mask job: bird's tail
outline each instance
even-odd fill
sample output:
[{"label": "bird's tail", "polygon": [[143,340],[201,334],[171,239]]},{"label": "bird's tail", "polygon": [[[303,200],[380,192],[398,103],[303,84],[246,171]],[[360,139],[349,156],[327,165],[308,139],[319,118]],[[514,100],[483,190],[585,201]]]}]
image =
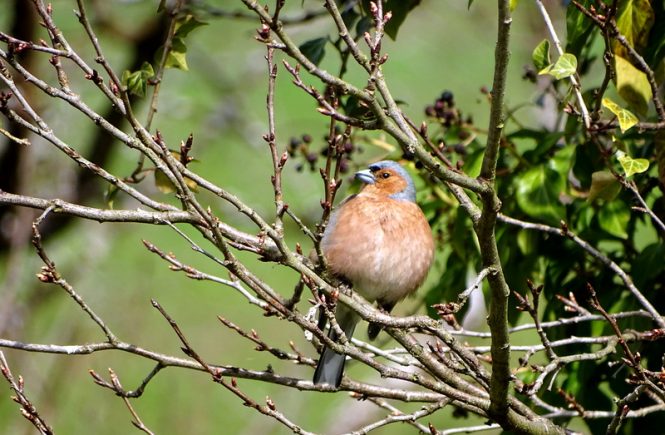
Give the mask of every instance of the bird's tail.
[{"label": "bird's tail", "polygon": [[[346,355],[338,353],[325,346],[317,365],[313,379],[314,384],[329,384],[339,388],[343,374],[346,359]],[[351,339],[356,325],[359,319],[357,315],[350,309],[339,303],[337,309],[336,318],[339,325],[349,340]],[[333,341],[337,341],[338,335],[332,327],[329,332],[328,337]]]}]

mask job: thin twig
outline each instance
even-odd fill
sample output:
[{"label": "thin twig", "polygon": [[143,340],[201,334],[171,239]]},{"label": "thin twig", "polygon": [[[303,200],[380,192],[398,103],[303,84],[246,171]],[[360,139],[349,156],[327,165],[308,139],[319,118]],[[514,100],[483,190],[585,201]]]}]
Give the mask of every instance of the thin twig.
[{"label": "thin twig", "polygon": [[[585,128],[589,129],[591,125],[591,122],[588,109],[582,95],[579,79],[579,75],[576,73],[568,77],[570,81],[578,103]],[[564,52],[549,15],[544,5],[541,0],[534,0],[542,16],[551,38],[554,43],[555,48],[559,56],[563,56]]]},{"label": "thin twig", "polygon": [[44,435],[52,435],[53,431],[29,399],[25,393],[24,386],[24,380],[20,375],[17,383],[5,358],[4,353],[0,350],[0,372],[9,384],[10,388],[16,395],[11,398],[20,405],[20,412],[26,419],[32,423],[39,432]]},{"label": "thin twig", "polygon": [[633,296],[648,313],[660,328],[665,328],[665,319],[639,290],[635,285],[631,277],[617,264],[607,256],[573,233],[566,227],[560,229],[543,224],[527,222],[503,215],[499,215],[499,220],[508,224],[517,226],[521,228],[535,230],[568,238],[573,241],[585,251],[612,270],[623,282]]}]

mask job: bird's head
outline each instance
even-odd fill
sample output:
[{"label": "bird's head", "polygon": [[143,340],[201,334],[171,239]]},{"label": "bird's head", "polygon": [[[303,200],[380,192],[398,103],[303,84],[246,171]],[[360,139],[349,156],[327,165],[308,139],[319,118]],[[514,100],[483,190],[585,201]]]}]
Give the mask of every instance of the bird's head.
[{"label": "bird's head", "polygon": [[416,198],[414,184],[408,172],[400,165],[396,162],[392,161],[381,161],[370,165],[367,170],[360,171],[355,174],[355,178],[365,184],[361,190],[366,193],[389,197],[393,199],[415,202]]}]

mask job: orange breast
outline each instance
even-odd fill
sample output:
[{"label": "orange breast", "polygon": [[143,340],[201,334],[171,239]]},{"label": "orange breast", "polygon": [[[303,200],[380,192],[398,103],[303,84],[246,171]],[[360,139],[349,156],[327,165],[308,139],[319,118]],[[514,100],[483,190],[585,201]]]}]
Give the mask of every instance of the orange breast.
[{"label": "orange breast", "polygon": [[353,283],[354,289],[370,301],[378,300],[383,303],[396,302],[417,289],[425,279],[432,262],[434,246],[431,230],[425,217],[420,209],[415,203],[370,195],[361,193],[342,205],[334,214],[322,240],[322,249],[330,268],[335,274],[345,277]]}]

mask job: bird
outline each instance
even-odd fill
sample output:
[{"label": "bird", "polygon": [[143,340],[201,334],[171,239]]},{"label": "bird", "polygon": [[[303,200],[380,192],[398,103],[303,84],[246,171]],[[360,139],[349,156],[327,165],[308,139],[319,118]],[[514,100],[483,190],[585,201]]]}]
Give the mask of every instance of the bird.
[{"label": "bird", "polygon": [[[361,191],[345,199],[333,210],[320,242],[321,251],[331,274],[344,282],[350,283],[354,291],[371,303],[377,302],[378,306],[389,313],[397,303],[417,290],[425,280],[434,258],[434,241],[428,221],[416,201],[415,186],[410,174],[398,163],[389,159],[368,165],[368,169],[355,173],[355,179],[362,183]],[[324,346],[312,380],[316,385],[327,384],[340,387],[346,357]],[[335,318],[342,331],[350,339],[360,318],[352,309],[343,304],[337,304]],[[374,339],[381,329],[379,325],[370,323],[368,333],[370,339]],[[339,336],[331,326],[328,337],[336,342]]]}]

